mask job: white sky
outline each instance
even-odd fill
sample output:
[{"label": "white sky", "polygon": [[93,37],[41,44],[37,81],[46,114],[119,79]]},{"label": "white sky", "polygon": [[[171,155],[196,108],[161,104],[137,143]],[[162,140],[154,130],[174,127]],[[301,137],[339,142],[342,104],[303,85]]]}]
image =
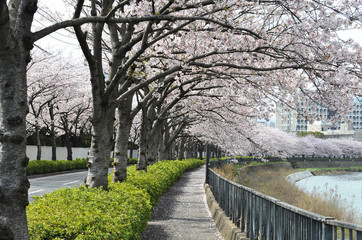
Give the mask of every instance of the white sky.
[{"label": "white sky", "polygon": [[348,40],[346,39],[350,38],[357,42],[362,46],[362,29],[357,29],[355,30],[347,30],[338,32],[338,35],[344,40]]},{"label": "white sky", "polygon": [[[76,54],[82,56],[78,47],[79,46],[75,36],[71,36],[69,32],[63,29],[62,29],[36,42],[36,45],[46,50],[48,49],[52,50],[53,49],[59,49],[65,52],[73,55]],[[362,46],[362,29],[355,30],[350,30],[342,31],[338,32],[339,37],[340,37],[344,40],[351,38]],[[63,0],[53,0],[51,1],[41,1],[41,3],[50,4],[51,8],[62,9],[66,11],[64,5]],[[36,14],[35,19],[35,24],[40,25],[39,21],[36,19],[43,13],[40,6]]]},{"label": "white sky", "polygon": [[[61,29],[37,41],[35,44],[43,49],[47,51],[54,52],[54,50],[60,50],[67,54],[76,55],[80,57],[83,55],[80,51],[78,42],[75,36],[65,29]],[[49,16],[49,12],[41,6],[45,4],[51,9],[55,9],[65,15],[69,15],[70,14],[64,6],[64,0],[53,0],[51,1],[47,0],[43,1],[39,1],[38,10],[35,15],[34,19],[34,26],[37,26],[39,29],[39,26],[44,27],[51,25],[50,21],[49,23],[44,23],[44,18]]]}]

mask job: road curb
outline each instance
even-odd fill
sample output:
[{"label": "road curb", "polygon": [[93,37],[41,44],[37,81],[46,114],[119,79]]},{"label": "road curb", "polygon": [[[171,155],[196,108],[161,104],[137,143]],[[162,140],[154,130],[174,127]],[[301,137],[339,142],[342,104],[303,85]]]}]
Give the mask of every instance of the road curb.
[{"label": "road curb", "polygon": [[210,210],[216,226],[221,234],[225,239],[226,240],[249,240],[246,236],[246,232],[241,232],[241,229],[234,225],[231,220],[227,217],[223,210],[220,208],[211,191],[209,185],[205,183],[204,186],[205,193],[206,195],[206,199],[208,206]]}]

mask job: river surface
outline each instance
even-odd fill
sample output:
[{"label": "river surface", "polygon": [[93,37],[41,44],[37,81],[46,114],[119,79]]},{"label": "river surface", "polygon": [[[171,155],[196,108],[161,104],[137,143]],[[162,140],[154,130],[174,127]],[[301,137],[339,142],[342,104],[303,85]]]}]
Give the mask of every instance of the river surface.
[{"label": "river surface", "polygon": [[360,172],[353,173],[334,175],[314,176],[306,178],[296,182],[296,185],[307,192],[312,193],[310,192],[316,191],[322,194],[326,193],[330,193],[335,190],[342,200],[342,203],[347,204],[347,206],[352,208],[354,211],[358,212],[357,216],[362,216],[362,173]]}]

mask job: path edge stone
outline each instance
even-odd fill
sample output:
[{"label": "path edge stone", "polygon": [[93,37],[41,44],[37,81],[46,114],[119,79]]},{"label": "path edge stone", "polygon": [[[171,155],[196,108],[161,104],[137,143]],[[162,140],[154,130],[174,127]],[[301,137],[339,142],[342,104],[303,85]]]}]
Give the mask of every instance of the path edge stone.
[{"label": "path edge stone", "polygon": [[242,230],[235,225],[234,225],[232,221],[228,218],[224,212],[219,206],[212,193],[209,185],[205,183],[204,186],[204,192],[205,190],[207,204],[214,220],[216,226],[221,234],[224,238],[226,240],[250,240],[246,237],[246,233],[241,231]]}]

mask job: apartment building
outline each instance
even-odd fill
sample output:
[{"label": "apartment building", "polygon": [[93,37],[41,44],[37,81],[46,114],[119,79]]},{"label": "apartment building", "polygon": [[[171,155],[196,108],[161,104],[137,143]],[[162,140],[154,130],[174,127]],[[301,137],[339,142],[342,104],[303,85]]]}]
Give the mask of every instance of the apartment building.
[{"label": "apartment building", "polygon": [[[308,109],[309,114],[315,113],[319,119],[312,124],[302,117],[295,110],[293,111],[288,110],[281,104],[277,104],[276,113],[275,127],[285,132],[295,133],[299,132],[310,131],[319,131],[324,133],[328,137],[342,137],[353,138],[357,140],[362,140],[362,98],[355,98],[353,110],[349,114],[350,123],[349,124],[343,122],[339,123],[334,127],[329,120],[330,118],[331,112],[328,108],[321,106],[318,107],[314,110]],[[301,112],[304,110],[303,108],[298,110]]]}]

